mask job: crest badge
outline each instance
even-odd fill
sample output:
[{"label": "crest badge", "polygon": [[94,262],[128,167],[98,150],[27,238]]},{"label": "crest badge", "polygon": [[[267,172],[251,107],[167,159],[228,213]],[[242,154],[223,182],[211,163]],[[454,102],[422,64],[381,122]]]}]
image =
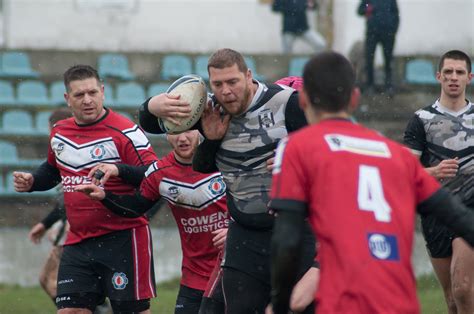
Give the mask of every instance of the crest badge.
[{"label": "crest badge", "polygon": [[92,148],[90,152],[91,158],[95,160],[99,160],[103,158],[105,156],[106,152],[104,145],[100,144],[97,144]]},{"label": "crest badge", "polygon": [[112,283],[115,289],[120,290],[126,289],[125,288],[128,283],[128,279],[124,272],[119,272],[121,273],[115,272],[112,278]]},{"label": "crest badge", "polygon": [[261,112],[260,112],[258,116],[260,126],[264,128],[269,128],[275,125],[274,116],[273,117],[273,112],[269,110],[265,110]]}]

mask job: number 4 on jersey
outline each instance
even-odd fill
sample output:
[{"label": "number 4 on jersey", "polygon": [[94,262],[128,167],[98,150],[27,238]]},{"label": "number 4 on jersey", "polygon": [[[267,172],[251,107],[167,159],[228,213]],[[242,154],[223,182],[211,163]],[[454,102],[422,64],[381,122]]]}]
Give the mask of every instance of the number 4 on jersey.
[{"label": "number 4 on jersey", "polygon": [[391,209],[384,196],[381,177],[380,174],[379,169],[376,167],[364,165],[360,165],[359,170],[358,195],[358,205],[360,210],[371,211],[373,212],[376,220],[382,222],[391,222]]}]

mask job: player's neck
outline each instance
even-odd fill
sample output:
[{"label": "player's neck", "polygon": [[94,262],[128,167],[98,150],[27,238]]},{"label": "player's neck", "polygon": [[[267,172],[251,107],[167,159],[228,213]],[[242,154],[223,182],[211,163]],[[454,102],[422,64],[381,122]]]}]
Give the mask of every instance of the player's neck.
[{"label": "player's neck", "polygon": [[465,93],[463,93],[457,97],[450,97],[446,94],[442,93],[439,100],[442,106],[452,111],[456,112],[462,109],[467,105],[465,95]]},{"label": "player's neck", "polygon": [[188,165],[192,164],[192,157],[190,158],[184,158],[180,156],[175,152],[174,151],[174,156],[175,158],[179,163]]},{"label": "player's neck", "polygon": [[345,111],[339,111],[341,112],[333,113],[323,112],[319,112],[313,116],[315,118],[313,119],[308,119],[308,123],[313,124],[318,123],[324,120],[333,119],[350,119],[350,114]]}]

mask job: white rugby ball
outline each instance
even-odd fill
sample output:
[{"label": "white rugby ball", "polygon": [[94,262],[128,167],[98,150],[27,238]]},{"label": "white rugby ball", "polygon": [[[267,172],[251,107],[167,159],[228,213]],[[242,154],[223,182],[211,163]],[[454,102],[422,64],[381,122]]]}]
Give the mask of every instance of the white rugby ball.
[{"label": "white rugby ball", "polygon": [[206,85],[203,79],[196,75],[187,75],[178,79],[170,85],[166,93],[173,95],[180,95],[180,99],[187,101],[191,108],[190,116],[186,118],[175,118],[182,124],[177,125],[165,119],[158,118],[159,127],[168,134],[177,134],[189,130],[199,120],[207,102],[207,90]]}]

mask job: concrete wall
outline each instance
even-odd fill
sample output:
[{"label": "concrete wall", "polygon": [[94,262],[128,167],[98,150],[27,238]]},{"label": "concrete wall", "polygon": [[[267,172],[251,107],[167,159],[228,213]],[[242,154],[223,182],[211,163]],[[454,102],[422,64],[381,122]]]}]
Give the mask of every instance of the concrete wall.
[{"label": "concrete wall", "polygon": [[[269,5],[256,0],[3,0],[3,34],[4,48],[15,49],[104,50],[157,52],[181,51],[192,52],[208,52],[224,46],[232,47],[246,53],[276,53],[280,51],[280,16],[272,12]],[[401,14],[401,22],[396,47],[396,54],[401,55],[421,54],[438,55],[447,49],[460,48],[474,55],[474,0],[398,0]],[[353,44],[364,37],[364,19],[355,14],[359,0],[334,0],[334,43],[333,48],[347,54]],[[298,43],[294,53],[306,53],[310,50],[302,43]]]}]

